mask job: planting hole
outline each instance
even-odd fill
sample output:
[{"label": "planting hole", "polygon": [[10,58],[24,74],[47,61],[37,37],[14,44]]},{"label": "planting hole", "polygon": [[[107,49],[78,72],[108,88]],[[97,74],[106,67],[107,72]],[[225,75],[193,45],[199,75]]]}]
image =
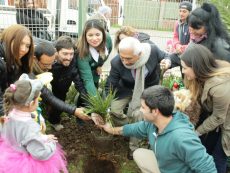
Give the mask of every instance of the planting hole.
[{"label": "planting hole", "polygon": [[85,163],[83,167],[84,167],[84,173],[114,173],[114,167],[112,162],[108,161],[104,161],[97,158],[93,156],[89,156],[85,161]]}]

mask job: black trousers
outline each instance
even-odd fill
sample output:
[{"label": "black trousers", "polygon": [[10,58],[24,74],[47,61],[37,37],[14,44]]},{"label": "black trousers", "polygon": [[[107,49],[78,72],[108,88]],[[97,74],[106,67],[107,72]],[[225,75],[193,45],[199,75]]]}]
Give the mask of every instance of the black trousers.
[{"label": "black trousers", "polygon": [[[59,124],[61,120],[61,116],[60,116],[62,112],[62,111],[57,109],[53,107],[52,106],[50,113],[49,118],[48,116],[48,121],[52,124]],[[53,95],[59,99],[65,102],[66,97],[66,93],[62,92],[59,90],[60,91],[53,90]]]},{"label": "black trousers", "polygon": [[[83,103],[83,99],[79,96],[76,107],[79,108],[80,107],[84,107],[85,105]],[[84,126],[84,121],[81,119],[77,117],[76,119],[76,123],[81,126]],[[99,85],[98,81],[97,83],[94,83],[96,88],[98,89]]]},{"label": "black trousers", "polygon": [[184,73],[183,75],[182,70],[181,59],[176,55],[178,54],[173,53],[169,55],[171,59],[171,68],[175,68],[174,67],[180,66],[180,70],[182,75],[183,80],[184,78]]}]

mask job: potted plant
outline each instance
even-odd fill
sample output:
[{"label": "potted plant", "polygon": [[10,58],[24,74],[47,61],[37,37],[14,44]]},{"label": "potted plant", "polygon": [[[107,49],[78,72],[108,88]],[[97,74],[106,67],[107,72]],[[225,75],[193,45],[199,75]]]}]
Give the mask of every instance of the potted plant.
[{"label": "potted plant", "polygon": [[[102,93],[98,90],[96,88],[96,98],[93,94],[89,93],[88,94],[87,96],[84,96],[84,99],[90,103],[90,105],[87,105],[85,108],[87,114],[90,113],[95,113],[100,115],[105,123],[110,123],[113,127],[113,123],[110,115],[111,111],[111,104],[115,99],[116,101],[115,97],[116,91],[113,92],[111,88],[111,86],[109,90],[107,97],[105,94],[105,90],[104,88]],[[108,134],[108,133],[103,130],[99,131],[94,131],[92,132],[93,144],[93,149],[94,153],[98,156],[101,156],[102,154],[112,152],[113,144],[113,135]]]}]

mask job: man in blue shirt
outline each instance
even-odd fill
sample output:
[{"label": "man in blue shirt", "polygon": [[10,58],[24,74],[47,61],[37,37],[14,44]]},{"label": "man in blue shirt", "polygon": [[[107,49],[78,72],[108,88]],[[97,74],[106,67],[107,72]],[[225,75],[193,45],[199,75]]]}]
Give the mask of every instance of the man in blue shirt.
[{"label": "man in blue shirt", "polygon": [[101,126],[106,132],[116,135],[124,135],[128,137],[135,137],[140,139],[148,137],[152,150],[140,148],[136,150],[133,155],[135,161],[142,171],[142,172],[167,173],[194,173],[192,172],[201,173],[216,173],[217,171],[212,156],[208,155],[205,148],[201,143],[197,135],[193,132],[194,126],[189,121],[188,116],[177,111],[173,111],[174,105],[174,96],[168,88],[159,85],[155,85],[144,90],[141,96],[142,101],[141,102],[142,106],[140,110],[143,113],[144,121],[132,124],[128,124],[121,127],[116,127],[112,128],[110,124],[106,124]]}]

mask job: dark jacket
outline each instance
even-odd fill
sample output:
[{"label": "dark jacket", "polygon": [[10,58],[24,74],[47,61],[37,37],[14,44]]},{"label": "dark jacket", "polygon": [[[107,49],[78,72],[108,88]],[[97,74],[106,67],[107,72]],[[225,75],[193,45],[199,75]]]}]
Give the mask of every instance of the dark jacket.
[{"label": "dark jacket", "polygon": [[[63,112],[73,115],[76,109],[76,106],[70,105],[72,104],[64,103],[66,102],[59,99],[60,98],[55,97],[53,93],[51,93],[51,91],[44,85],[41,91],[41,97],[43,102]],[[37,75],[41,73],[38,69],[37,71],[35,67],[33,70],[33,72],[36,76]],[[53,89],[55,90],[56,88],[58,89],[59,87],[54,85]],[[78,89],[78,85],[75,87],[79,90],[81,89]],[[35,61],[34,63],[36,63]]]},{"label": "dark jacket", "polygon": [[[230,45],[224,40],[218,37],[216,37],[212,45],[212,47],[210,51],[211,51],[215,59],[220,60],[224,60],[230,62]],[[196,44],[201,44],[205,46],[205,39],[200,42]],[[191,40],[188,46],[188,47],[193,45],[195,44],[197,43],[195,43]]]},{"label": "dark jacket", "polygon": [[52,72],[54,80],[50,82],[52,83],[51,84],[55,90],[59,92],[66,93],[69,91],[69,88],[73,82],[77,91],[79,92],[81,97],[84,95],[82,94],[86,95],[87,93],[83,84],[83,80],[81,79],[79,71],[77,67],[77,50],[75,50],[73,59],[72,60],[69,66],[66,67],[60,64],[57,64],[57,63],[53,65],[51,70],[48,71],[51,72]]},{"label": "dark jacket", "polygon": [[[9,85],[10,84],[14,83],[20,77],[21,73],[28,73],[28,72],[23,70],[17,69],[15,67],[13,63],[11,66],[12,72],[8,72],[6,64],[5,59],[4,47],[2,43],[0,43],[0,116],[4,115],[3,100],[3,94],[5,90]],[[42,90],[41,91],[41,97],[44,103],[49,104],[49,105],[58,109],[62,111],[70,114],[74,114],[76,107],[66,103],[59,99],[54,96],[46,86],[43,86]],[[36,72],[35,75],[37,75]]]},{"label": "dark jacket", "polygon": [[150,40],[150,36],[148,34],[141,32],[139,32],[139,34],[138,38],[141,43],[144,43],[155,44]]},{"label": "dark jacket", "polygon": [[[12,60],[11,62],[10,71],[8,71],[5,57],[5,53],[4,46],[3,42],[0,42],[0,116],[2,116],[4,115],[3,100],[3,95],[6,88],[10,86],[9,85],[15,82],[19,78],[22,73],[29,73],[29,70],[23,68],[23,65],[19,66],[19,70],[18,68],[17,70]],[[23,56],[21,60],[23,63]]]},{"label": "dark jacket", "polygon": [[24,9],[20,10],[17,10],[16,17],[17,24],[21,24],[28,28],[34,36],[41,38],[40,37],[40,29],[46,30],[49,25],[49,22],[47,18],[43,16],[43,15],[40,11],[33,9]]},{"label": "dark jacket", "polygon": [[[119,53],[116,57],[111,60],[111,68],[105,87],[106,94],[107,94],[111,84],[114,90],[117,89],[116,98],[121,99],[129,95],[133,92],[135,81],[131,73],[131,70],[126,68],[123,64],[120,58],[120,54]],[[151,51],[150,56],[146,64],[145,63],[147,70],[148,68],[148,73],[146,77],[145,78],[145,88],[147,88],[151,86],[156,85],[159,83],[159,76],[158,76],[156,71],[156,67],[159,62],[164,59],[170,59],[167,53],[164,52],[159,49],[155,44],[151,44]]]},{"label": "dark jacket", "polygon": [[190,41],[191,37],[190,39],[190,32],[189,27],[187,22],[182,23],[181,25],[180,20],[180,18],[175,24],[174,30],[173,45],[173,46],[175,50],[178,46],[182,45],[181,51],[184,52],[184,51],[188,45]]}]

